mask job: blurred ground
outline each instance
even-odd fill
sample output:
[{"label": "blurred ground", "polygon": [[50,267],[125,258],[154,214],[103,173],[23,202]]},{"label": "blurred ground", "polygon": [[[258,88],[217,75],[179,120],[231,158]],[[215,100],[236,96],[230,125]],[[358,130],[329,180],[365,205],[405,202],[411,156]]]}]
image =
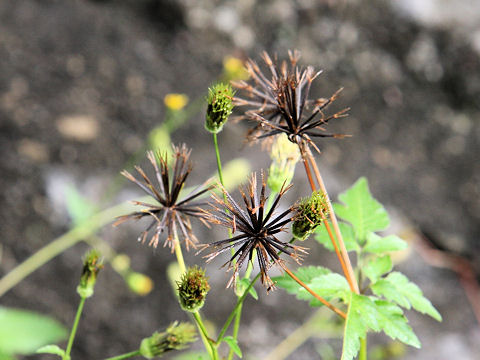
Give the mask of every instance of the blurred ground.
[{"label": "blurred ground", "polygon": [[[202,96],[207,86],[220,74],[224,56],[256,57],[262,49],[285,56],[287,49],[297,48],[303,53],[302,62],[325,70],[311,92],[317,96],[328,96],[341,86],[346,87],[338,107],[351,106],[351,116],[332,126],[332,130],[354,135],[350,139],[322,143],[320,160],[328,187],[334,195],[365,174],[376,197],[393,211],[395,230],[402,231],[409,223],[428,235],[436,245],[467,257],[478,267],[480,256],[479,146],[480,132],[480,13],[475,1],[409,1],[395,2],[393,9],[386,1],[265,1],[113,1],[32,1],[0,1],[0,203],[0,226],[2,230],[0,276],[69,228],[69,221],[64,205],[63,190],[70,181],[93,200],[100,196],[164,114],[163,97],[170,92],[186,92],[191,99]],[[87,304],[73,355],[77,359],[103,358],[135,348],[140,338],[176,319],[185,319],[166,284],[165,268],[172,259],[166,250],[153,251],[134,242],[138,228],[125,227],[120,231],[107,228],[101,234],[116,250],[130,253],[134,268],[151,276],[157,283],[153,294],[141,299],[129,293],[120,277],[107,268],[100,278],[95,297]],[[423,350],[408,349],[406,359],[474,359],[479,352],[479,327],[457,279],[450,271],[431,268],[414,252],[399,268],[419,284],[445,318],[442,324],[413,313],[407,314],[423,345]],[[61,255],[1,298],[1,304],[32,309],[55,316],[69,327],[77,305],[75,290],[80,258],[87,246],[78,245]],[[308,316],[311,310],[280,291],[266,297],[261,291],[261,302],[248,302],[244,332],[239,340],[249,354],[260,359]],[[192,182],[201,181],[215,170],[210,138],[203,129],[203,114],[199,114],[174,134],[174,142],[185,141],[195,149],[193,157],[197,164]],[[230,125],[219,137],[225,162],[239,155],[255,158],[254,168],[267,167],[267,156],[257,147],[242,147],[242,125]],[[226,278],[215,263],[208,268],[214,285],[204,312],[220,326],[234,297],[222,288]],[[323,340],[308,341],[291,359],[317,358],[316,348]],[[308,263],[328,263],[319,249],[312,249]],[[135,197],[134,189],[129,187],[114,202]],[[199,228],[205,238],[213,234]],[[300,184],[295,195],[303,195]],[[200,262],[190,254],[187,260]],[[300,174],[297,183],[306,182]]]}]

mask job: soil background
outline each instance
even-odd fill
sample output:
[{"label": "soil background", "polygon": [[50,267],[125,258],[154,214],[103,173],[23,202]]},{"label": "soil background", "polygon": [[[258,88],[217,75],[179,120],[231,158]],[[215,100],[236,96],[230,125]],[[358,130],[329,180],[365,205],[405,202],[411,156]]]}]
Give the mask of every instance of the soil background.
[{"label": "soil background", "polygon": [[[288,48],[302,51],[301,63],[325,70],[312,87],[313,97],[327,97],[343,85],[345,89],[336,106],[351,107],[350,116],[330,126],[330,130],[353,135],[350,139],[321,141],[320,165],[333,198],[362,175],[368,178],[374,197],[387,206],[392,218],[391,230],[413,242],[421,232],[435,247],[461,256],[471,263],[478,279],[480,272],[480,189],[480,115],[480,6],[473,1],[319,1],[305,0],[235,1],[191,0],[19,1],[0,0],[0,218],[1,240],[0,277],[67,230],[72,226],[65,205],[65,189],[72,185],[94,203],[109,189],[132,155],[141,150],[151,130],[160,124],[165,114],[163,99],[167,93],[186,93],[190,99],[200,98],[221,72],[225,56],[259,59],[263,49],[285,59]],[[165,248],[154,250],[135,241],[142,224],[113,229],[108,225],[98,234],[117,251],[130,255],[133,269],[154,278],[155,288],[146,298],[131,294],[121,277],[108,266],[100,275],[94,297],[87,302],[72,355],[74,359],[99,359],[135,349],[140,339],[176,320],[188,320],[180,310],[167,281],[166,266],[175,259]],[[445,318],[441,323],[407,310],[409,321],[422,342],[422,349],[407,349],[402,359],[477,359],[480,353],[480,329],[458,278],[451,270],[434,268],[414,249],[399,260],[398,268],[419,285]],[[1,298],[0,305],[34,310],[53,316],[69,328],[79,302],[75,290],[86,245],[79,243],[45,265]],[[240,342],[247,359],[262,359],[313,312],[311,308],[279,290],[268,295],[259,287],[260,301],[247,300]],[[203,109],[172,135],[173,142],[185,142],[194,149],[195,170],[189,181],[200,182],[216,170],[210,136],[203,128]],[[230,124],[219,136],[224,162],[240,156],[252,159],[253,170],[269,167],[268,155],[258,146],[243,146],[244,124]],[[221,326],[235,298],[231,291],[223,289],[227,278],[218,261],[207,266],[213,288],[203,312],[213,325]],[[341,341],[311,338],[288,358],[314,359],[328,342],[338,354]],[[337,267],[331,256],[312,242],[306,263]],[[141,193],[127,183],[106,206],[135,198]],[[290,200],[303,196],[308,183],[300,170]],[[225,236],[195,225],[201,239],[206,242]],[[372,336],[371,346],[390,342],[383,336]],[[189,263],[203,262],[191,252],[186,256]],[[51,357],[38,355],[24,358],[46,359]]]}]

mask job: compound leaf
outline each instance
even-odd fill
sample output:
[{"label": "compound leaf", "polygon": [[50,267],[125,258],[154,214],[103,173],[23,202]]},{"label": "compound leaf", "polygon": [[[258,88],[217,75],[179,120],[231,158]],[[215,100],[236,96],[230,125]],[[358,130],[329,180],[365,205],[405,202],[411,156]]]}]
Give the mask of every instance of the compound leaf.
[{"label": "compound leaf", "polygon": [[368,187],[368,183],[366,178],[362,177],[356,181],[352,187],[343,193],[339,195],[339,200],[344,204],[335,204],[334,208],[337,215],[344,220],[352,224],[357,238],[361,243],[365,242],[367,233],[385,229],[389,224],[389,217],[384,207],[372,196]]}]

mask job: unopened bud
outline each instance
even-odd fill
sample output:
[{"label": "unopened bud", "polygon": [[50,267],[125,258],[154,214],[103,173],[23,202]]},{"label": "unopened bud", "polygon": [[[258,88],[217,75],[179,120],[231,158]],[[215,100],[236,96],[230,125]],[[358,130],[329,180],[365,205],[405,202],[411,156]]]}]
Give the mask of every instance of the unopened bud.
[{"label": "unopened bud", "polygon": [[272,191],[279,192],[284,184],[288,185],[291,181],[294,175],[296,163],[300,160],[300,154],[297,145],[290,142],[285,134],[280,134],[273,143],[270,155],[272,159],[272,163],[269,170],[268,185]]},{"label": "unopened bud", "polygon": [[181,307],[186,311],[195,312],[201,308],[204,304],[207,294],[210,289],[208,282],[208,277],[205,276],[205,270],[196,266],[187,269],[187,271],[182,275],[181,280],[177,282],[177,288]]},{"label": "unopened bud", "polygon": [[77,287],[77,293],[83,298],[87,298],[92,296],[94,292],[94,288],[96,281],[98,272],[103,268],[102,260],[98,258],[101,257],[100,256],[97,250],[90,250],[85,256],[84,263],[79,285]]},{"label": "unopened bud", "polygon": [[298,204],[296,214],[292,226],[292,232],[295,237],[300,240],[306,240],[311,233],[322,223],[323,219],[326,219],[328,212],[327,200],[324,193],[315,191],[310,197],[302,199],[300,203]]},{"label": "unopened bud", "polygon": [[232,112],[233,106],[233,100],[234,92],[229,84],[218,83],[210,88],[208,91],[205,127],[207,131],[215,134],[221,131],[228,118]]},{"label": "unopened bud", "polygon": [[187,348],[189,343],[196,341],[196,331],[194,326],[189,323],[182,323],[174,322],[165,331],[160,333],[156,332],[150,337],[142,340],[139,351],[141,355],[148,359],[152,359],[161,356],[167,352],[173,350],[181,350]]}]

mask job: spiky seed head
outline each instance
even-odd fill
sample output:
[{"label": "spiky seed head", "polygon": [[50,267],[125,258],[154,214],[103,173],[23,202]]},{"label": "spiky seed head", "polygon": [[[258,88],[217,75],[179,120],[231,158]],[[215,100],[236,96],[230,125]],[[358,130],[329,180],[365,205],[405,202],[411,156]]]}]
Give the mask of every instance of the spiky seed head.
[{"label": "spiky seed head", "polygon": [[189,267],[186,272],[182,275],[181,280],[177,282],[177,289],[181,306],[185,311],[194,312],[198,311],[204,304],[207,294],[210,289],[208,278],[205,274],[205,270],[197,266]]},{"label": "spiky seed head", "polygon": [[196,331],[194,326],[189,323],[182,323],[174,322],[163,332],[156,332],[149,337],[142,340],[139,351],[141,355],[148,359],[152,359],[161,356],[167,352],[173,350],[181,350],[187,348],[189,343],[196,341]]},{"label": "spiky seed head", "polygon": [[77,287],[77,293],[83,298],[87,298],[92,296],[94,292],[94,288],[96,281],[98,273],[103,267],[99,252],[95,250],[91,250],[85,255],[83,267],[79,285]]},{"label": "spiky seed head", "polygon": [[218,83],[209,88],[208,92],[206,117],[205,126],[206,130],[212,133],[217,133],[221,131],[228,118],[232,112],[233,107],[233,100],[234,92],[229,84]]},{"label": "spiky seed head", "polygon": [[300,240],[306,240],[311,233],[317,228],[328,215],[328,208],[326,196],[322,191],[314,191],[311,196],[303,199],[300,202],[297,206],[296,214],[292,226],[292,232],[295,237]]}]

